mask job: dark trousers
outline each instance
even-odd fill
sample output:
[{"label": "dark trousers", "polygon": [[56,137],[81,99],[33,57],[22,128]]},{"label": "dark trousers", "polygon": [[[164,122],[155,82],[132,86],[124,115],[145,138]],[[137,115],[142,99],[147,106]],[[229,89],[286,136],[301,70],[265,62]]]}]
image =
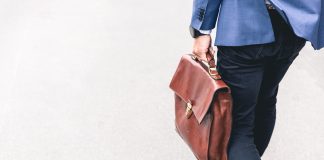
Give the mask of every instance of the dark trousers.
[{"label": "dark trousers", "polygon": [[[295,35],[289,25],[283,19],[276,10],[268,10],[270,15],[275,36],[275,42],[263,44],[257,44],[241,46],[217,46],[217,68],[223,79],[231,88],[233,99],[233,125],[228,150],[229,160],[260,160],[262,155],[267,147],[269,143],[274,127],[276,118],[276,107],[278,88],[279,83],[283,78],[289,67],[297,56],[305,44],[306,40]],[[252,24],[254,20],[246,20],[251,22]]]}]

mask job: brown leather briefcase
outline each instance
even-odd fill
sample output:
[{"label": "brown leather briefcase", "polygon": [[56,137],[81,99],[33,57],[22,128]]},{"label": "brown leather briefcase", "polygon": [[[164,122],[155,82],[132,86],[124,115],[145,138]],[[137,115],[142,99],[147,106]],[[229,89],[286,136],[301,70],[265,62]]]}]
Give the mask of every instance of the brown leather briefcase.
[{"label": "brown leather briefcase", "polygon": [[232,100],[230,88],[226,85],[217,72],[214,57],[214,52],[210,51],[207,55],[208,62],[202,60],[194,54],[186,54],[182,56],[179,64],[169,86],[174,91],[175,105],[175,126],[177,132],[190,148],[197,159],[202,160],[227,160],[227,148],[231,131],[232,115]]}]

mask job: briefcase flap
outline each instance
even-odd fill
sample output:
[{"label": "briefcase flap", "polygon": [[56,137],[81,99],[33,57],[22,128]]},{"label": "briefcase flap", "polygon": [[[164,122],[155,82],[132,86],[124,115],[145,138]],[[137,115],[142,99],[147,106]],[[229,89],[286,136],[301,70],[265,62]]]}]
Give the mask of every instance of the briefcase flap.
[{"label": "briefcase flap", "polygon": [[202,64],[191,58],[191,54],[186,54],[182,56],[177,68],[173,76],[169,86],[183,101],[188,102],[190,101],[192,106],[192,110],[200,125],[209,108],[213,99],[215,92],[221,90],[226,92],[230,92],[229,87],[221,80],[217,80],[213,79],[202,65]]}]

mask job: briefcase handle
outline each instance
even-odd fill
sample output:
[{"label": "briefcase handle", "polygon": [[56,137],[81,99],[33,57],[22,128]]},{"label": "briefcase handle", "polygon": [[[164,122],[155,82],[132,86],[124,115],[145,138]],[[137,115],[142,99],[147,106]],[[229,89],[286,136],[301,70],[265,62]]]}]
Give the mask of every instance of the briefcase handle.
[{"label": "briefcase handle", "polygon": [[215,62],[214,55],[215,51],[213,50],[212,46],[210,46],[208,52],[206,54],[207,62],[196,55],[196,54],[193,53],[192,55],[192,59],[197,60],[195,61],[201,62],[203,62],[199,64],[205,64],[206,66],[206,62],[208,65],[208,69],[207,69],[209,74],[213,79],[217,80],[221,79],[221,77],[218,72],[216,68],[216,64]]}]

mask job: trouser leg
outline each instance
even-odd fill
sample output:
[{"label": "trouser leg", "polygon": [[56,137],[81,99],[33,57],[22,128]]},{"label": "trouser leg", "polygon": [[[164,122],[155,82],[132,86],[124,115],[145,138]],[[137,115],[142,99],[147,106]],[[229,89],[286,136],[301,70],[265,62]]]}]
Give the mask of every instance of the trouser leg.
[{"label": "trouser leg", "polygon": [[256,107],[255,116],[255,127],[254,132],[255,144],[259,152],[260,156],[262,156],[269,143],[275,125],[276,117],[276,109],[277,95],[279,88],[279,84],[282,79],[295,59],[299,54],[300,50],[305,46],[306,40],[302,38],[295,35],[290,27],[284,21],[276,11],[270,11],[269,15],[270,14],[276,38],[276,41],[267,47],[264,48],[263,53],[257,58],[262,58],[266,59],[265,67],[257,103]]},{"label": "trouser leg", "polygon": [[260,156],[262,156],[269,143],[275,125],[276,115],[276,109],[277,95],[279,88],[279,83],[284,76],[289,67],[291,63],[284,63],[280,64],[274,63],[273,65],[269,65],[265,68],[263,80],[261,86],[257,104],[256,106],[255,119],[254,138],[256,146],[259,152]]},{"label": "trouser leg", "polygon": [[258,51],[260,46],[258,45],[254,45],[249,47],[218,47],[217,58],[217,67],[218,71],[221,75],[226,84],[228,84],[231,89],[233,100],[233,117],[232,130],[228,150],[228,154],[229,160],[260,160],[259,154],[254,143],[253,130],[254,126],[255,108],[262,80],[263,74],[263,67],[262,62],[258,61],[254,61],[253,57],[254,51]]},{"label": "trouser leg", "polygon": [[283,43],[289,46],[293,45],[294,47],[285,47],[277,49],[279,45],[275,43],[241,46],[218,46],[217,59],[217,68],[223,79],[229,86],[231,88],[233,100],[233,120],[232,129],[228,151],[229,159],[232,160],[259,160],[269,143],[274,127],[276,115],[276,95],[277,97],[279,83],[298,54],[299,50],[304,44],[305,42],[295,38],[297,37],[292,37],[289,42],[293,42],[295,44]]},{"label": "trouser leg", "polygon": [[284,43],[288,46],[292,45],[295,47],[285,47],[278,49],[279,45],[275,43],[241,46],[218,46],[217,57],[217,68],[223,79],[229,86],[231,88],[233,100],[233,120],[232,129],[228,151],[229,160],[259,160],[269,143],[274,127],[276,115],[276,107],[278,88],[280,82],[300,50],[305,43],[303,40],[296,37],[292,37],[289,42],[294,44]]},{"label": "trouser leg", "polygon": [[305,44],[305,39],[296,36],[288,25],[283,20],[277,12],[271,10],[270,14],[276,39],[273,43],[251,45],[239,46],[217,46],[217,68],[224,81],[231,88],[233,100],[233,109],[232,116],[233,120],[232,129],[228,150],[228,154],[229,160],[259,160],[269,143],[274,127],[276,116],[276,97],[278,92],[279,84],[289,67],[297,56],[299,52]]}]

